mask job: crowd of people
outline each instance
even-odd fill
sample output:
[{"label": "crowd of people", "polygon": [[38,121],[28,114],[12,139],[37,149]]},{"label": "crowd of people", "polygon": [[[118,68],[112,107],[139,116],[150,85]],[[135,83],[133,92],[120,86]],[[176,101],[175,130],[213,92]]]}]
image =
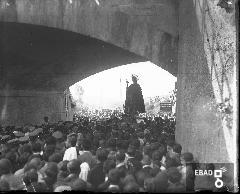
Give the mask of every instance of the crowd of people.
[{"label": "crowd of people", "polygon": [[44,124],[40,126],[31,126],[17,127],[11,126],[5,127],[1,127],[0,168],[0,191],[21,190],[26,190],[29,192],[59,192],[67,190],[79,191],[106,192],[183,192],[196,190],[194,170],[197,166],[192,153],[182,153],[182,148],[180,144],[175,141],[174,133],[175,131],[175,119],[166,117],[144,118],[133,118],[122,114],[121,117],[112,116],[111,118],[93,119],[86,117],[79,117],[73,121],[50,123],[46,120]]},{"label": "crowd of people", "polygon": [[80,118],[85,117],[89,118],[91,120],[98,119],[96,120],[101,120],[105,119],[110,118],[113,116],[118,117],[120,118],[123,113],[123,109],[122,111],[119,107],[119,109],[111,110],[113,109],[91,109],[82,106],[80,110],[74,111],[76,112],[73,116],[73,118]]}]

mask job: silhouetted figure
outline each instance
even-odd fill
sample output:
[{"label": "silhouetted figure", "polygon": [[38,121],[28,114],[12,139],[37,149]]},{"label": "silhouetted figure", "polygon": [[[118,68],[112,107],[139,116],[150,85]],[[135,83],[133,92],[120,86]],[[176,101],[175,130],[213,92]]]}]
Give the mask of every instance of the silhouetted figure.
[{"label": "silhouetted figure", "polygon": [[49,117],[48,116],[44,116],[43,120],[44,118],[44,122],[43,125],[45,126],[49,125]]},{"label": "silhouetted figure", "polygon": [[137,77],[133,75],[132,74],[132,78],[133,84],[131,84],[128,88],[128,80],[127,82],[126,95],[125,108],[125,112],[126,114],[135,115],[139,113],[144,113],[145,111],[144,98],[143,100],[142,90],[140,86],[137,82]]}]

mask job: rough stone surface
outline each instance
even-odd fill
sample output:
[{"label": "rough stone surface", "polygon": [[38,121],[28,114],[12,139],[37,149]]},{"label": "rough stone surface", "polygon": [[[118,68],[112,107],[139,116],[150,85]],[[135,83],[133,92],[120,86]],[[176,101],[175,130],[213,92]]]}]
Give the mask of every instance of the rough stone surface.
[{"label": "rough stone surface", "polygon": [[64,104],[65,106],[64,99],[64,93],[54,92],[28,91],[0,91],[0,95],[1,125],[5,126],[6,125],[15,125],[34,124],[39,125],[43,123],[43,117],[48,115],[50,122],[56,122],[60,120],[65,120],[65,113],[66,115]]},{"label": "rough stone surface", "polygon": [[[227,69],[223,67],[215,69],[215,65],[223,66],[226,61],[219,61],[219,54],[227,56],[214,49],[217,44],[234,44],[236,36],[234,26],[230,26],[228,22],[224,25],[222,31],[217,31],[221,37],[226,37],[225,42],[217,40],[217,43],[213,41],[216,36],[214,33],[214,28],[221,26],[221,21],[212,23],[212,19],[219,20],[219,13],[224,13],[224,10],[217,10],[216,6],[218,1],[204,1],[198,0],[196,1],[186,0],[180,2],[179,9],[179,27],[178,76],[177,111],[177,120],[176,139],[183,147],[184,152],[188,151],[193,153],[200,162],[233,162],[236,158],[236,136],[235,129],[230,129],[225,126],[222,116],[217,109],[217,103],[223,102],[224,98],[228,97],[232,103],[237,100],[230,95],[235,90],[236,86],[232,78],[228,79],[236,68],[236,63],[234,63],[236,56],[236,51],[234,47],[226,50],[230,52],[230,56],[232,61],[230,67],[227,71],[222,72]],[[224,92],[220,92],[224,85],[229,87],[225,87]],[[214,48],[209,48],[209,41]]]},{"label": "rough stone surface", "polygon": [[141,56],[145,57],[149,60],[167,70],[174,75],[177,75],[177,51],[178,19],[177,2],[173,0],[149,1],[144,1],[141,3],[135,3],[129,0],[119,1],[120,0],[110,1],[100,1],[99,6],[95,0],[43,0],[14,0],[9,2],[6,0],[2,0],[0,4],[0,21],[9,22],[14,22],[45,26],[62,29],[78,33],[102,40],[128,50]]},{"label": "rough stone surface", "polygon": [[39,26],[15,23],[0,23],[0,38],[0,57],[1,61],[0,66],[0,89],[4,90],[6,86],[10,89],[15,90],[29,90],[52,91],[62,91],[79,81],[93,74],[121,65],[125,65],[130,63],[146,61],[146,59],[130,52],[105,42],[75,33],[67,31],[58,30],[58,29]]}]

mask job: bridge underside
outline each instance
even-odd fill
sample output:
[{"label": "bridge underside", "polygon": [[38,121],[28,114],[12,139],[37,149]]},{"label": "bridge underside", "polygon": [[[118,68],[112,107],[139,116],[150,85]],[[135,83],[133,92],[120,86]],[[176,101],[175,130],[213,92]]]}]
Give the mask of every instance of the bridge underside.
[{"label": "bridge underside", "polygon": [[3,111],[1,115],[1,124],[22,124],[31,123],[40,124],[44,116],[49,116],[51,121],[66,120],[66,115],[64,99],[64,91],[75,83],[91,75],[117,66],[146,61],[144,58],[118,47],[99,40],[75,33],[47,27],[24,24],[12,23],[0,23],[0,37],[4,37],[1,41],[0,53],[1,63],[1,75],[0,80],[1,102],[3,107]]},{"label": "bridge underside", "polygon": [[6,86],[10,90],[60,91],[63,91],[75,83],[89,76],[107,69],[131,63],[146,61],[146,59],[121,48],[105,42],[72,32],[40,26],[15,23],[0,23],[0,37],[2,37],[0,50],[1,60],[1,76],[0,89],[4,89]]}]

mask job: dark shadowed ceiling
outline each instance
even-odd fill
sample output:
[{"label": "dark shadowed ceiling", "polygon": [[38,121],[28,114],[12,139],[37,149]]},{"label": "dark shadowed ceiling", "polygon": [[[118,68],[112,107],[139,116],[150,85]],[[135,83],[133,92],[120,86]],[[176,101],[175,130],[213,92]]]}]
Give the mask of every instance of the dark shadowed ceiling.
[{"label": "dark shadowed ceiling", "polygon": [[62,91],[73,84],[95,73],[121,65],[137,62],[146,61],[144,58],[117,47],[98,40],[75,33],[46,27],[24,24],[10,23],[0,22],[0,89],[7,87],[11,89],[24,90],[57,91],[55,90]]}]

